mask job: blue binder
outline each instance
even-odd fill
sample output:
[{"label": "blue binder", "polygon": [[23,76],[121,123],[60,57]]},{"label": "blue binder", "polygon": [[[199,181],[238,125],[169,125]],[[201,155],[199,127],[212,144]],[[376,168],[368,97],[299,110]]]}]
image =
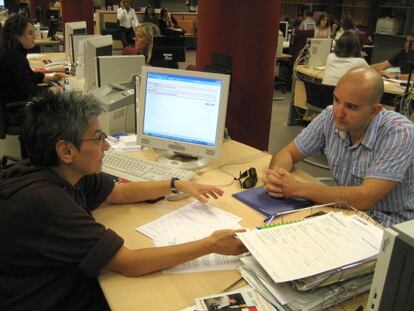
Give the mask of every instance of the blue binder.
[{"label": "blue binder", "polygon": [[276,216],[280,213],[282,213],[293,210],[298,210],[312,205],[311,201],[305,199],[297,198],[280,199],[269,196],[266,192],[262,187],[258,187],[233,194],[235,198],[252,208],[267,216]]}]

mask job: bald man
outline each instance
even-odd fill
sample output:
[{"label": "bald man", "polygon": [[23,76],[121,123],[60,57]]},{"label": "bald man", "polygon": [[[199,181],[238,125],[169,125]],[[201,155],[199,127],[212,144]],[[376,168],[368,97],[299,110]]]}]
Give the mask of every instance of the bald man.
[{"label": "bald man", "polygon": [[[340,79],[334,91],[333,105],[328,107],[320,114],[289,144],[274,154],[264,178],[264,187],[269,194],[276,197],[302,197],[321,204],[338,200],[345,201],[359,210],[367,211],[379,222],[387,226],[414,218],[414,126],[407,118],[395,112],[382,109],[379,102],[383,93],[383,82],[379,73],[370,67],[359,67],[350,70]],[[331,172],[338,186],[330,186],[311,183],[299,182],[290,173],[294,164],[319,151],[327,156]]]}]

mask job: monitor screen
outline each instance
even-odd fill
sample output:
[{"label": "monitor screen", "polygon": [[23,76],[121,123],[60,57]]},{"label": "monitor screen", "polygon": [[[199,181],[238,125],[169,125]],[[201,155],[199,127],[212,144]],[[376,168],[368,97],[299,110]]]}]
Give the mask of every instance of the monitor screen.
[{"label": "monitor screen", "polygon": [[100,56],[96,58],[96,84],[98,88],[104,85],[109,84],[131,81],[134,75],[140,75],[142,66],[145,65],[145,56],[141,55],[116,55],[112,56]]},{"label": "monitor screen", "polygon": [[106,35],[92,38],[84,40],[84,66],[85,90],[91,90],[96,87],[95,70],[96,72],[96,56],[108,56],[112,55],[112,49],[113,41],[111,35]]},{"label": "monitor screen", "polygon": [[[181,154],[198,157],[208,158],[212,157],[216,158],[220,156],[223,138],[230,77],[222,74],[170,69],[144,66],[142,70],[137,119],[137,139],[139,144]],[[192,167],[193,163],[187,167],[185,162],[162,158],[168,163],[182,168],[193,169],[198,167]]]},{"label": "monitor screen", "polygon": [[80,31],[82,35],[83,34],[87,34],[86,33],[87,26],[85,21],[81,21],[77,22],[65,23],[65,52],[67,57],[70,57],[70,36],[73,34],[79,34]]},{"label": "monitor screen", "polygon": [[283,37],[286,42],[288,35],[288,22],[286,21],[282,21],[280,22],[279,23],[279,30],[283,33]]},{"label": "monitor screen", "polygon": [[181,37],[154,37],[153,48],[152,50],[151,63],[153,66],[164,67],[169,67],[168,62],[185,62],[185,54],[186,50],[185,45],[185,38]]},{"label": "monitor screen", "polygon": [[4,7],[4,0],[0,0],[0,7]]}]

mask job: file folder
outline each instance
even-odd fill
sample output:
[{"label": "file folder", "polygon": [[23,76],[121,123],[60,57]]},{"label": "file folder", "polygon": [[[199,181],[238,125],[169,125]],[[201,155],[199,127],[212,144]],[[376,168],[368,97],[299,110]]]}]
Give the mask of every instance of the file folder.
[{"label": "file folder", "polygon": [[298,210],[312,205],[312,202],[306,199],[294,198],[283,199],[271,197],[262,187],[259,187],[247,190],[233,194],[235,198],[252,208],[267,216],[277,216],[278,214],[287,212],[293,210]]}]

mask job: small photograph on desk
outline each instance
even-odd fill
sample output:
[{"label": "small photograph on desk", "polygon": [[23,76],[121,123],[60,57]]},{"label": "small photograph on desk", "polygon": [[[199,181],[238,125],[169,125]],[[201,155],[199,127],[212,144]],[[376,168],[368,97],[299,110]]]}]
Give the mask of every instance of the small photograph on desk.
[{"label": "small photograph on desk", "polygon": [[224,311],[244,310],[255,311],[257,310],[255,306],[252,306],[248,304],[249,299],[245,299],[241,293],[234,293],[232,294],[224,294],[220,296],[212,297],[207,298],[203,299],[206,308],[205,310],[211,311],[215,311],[219,310]]}]

